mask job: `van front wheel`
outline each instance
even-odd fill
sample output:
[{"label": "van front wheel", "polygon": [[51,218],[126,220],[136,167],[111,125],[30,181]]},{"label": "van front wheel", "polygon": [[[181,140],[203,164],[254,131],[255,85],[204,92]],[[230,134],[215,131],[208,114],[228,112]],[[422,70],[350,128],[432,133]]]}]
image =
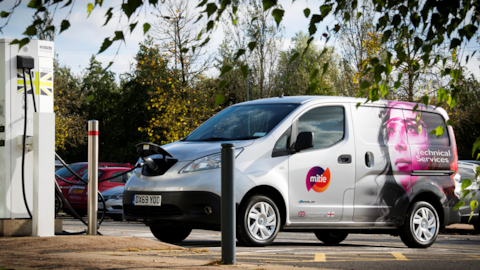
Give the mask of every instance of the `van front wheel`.
[{"label": "van front wheel", "polygon": [[268,197],[261,195],[257,195],[249,198],[241,206],[238,213],[237,232],[237,238],[240,243],[249,246],[254,246],[258,247],[270,245],[276,237],[279,231],[281,218],[280,219],[279,211],[274,201]]},{"label": "van front wheel", "polygon": [[149,225],[150,229],[153,235],[158,239],[163,242],[170,243],[177,243],[182,241],[188,237],[192,230],[193,229],[171,226],[159,226]]},{"label": "van front wheel", "polygon": [[434,207],[430,204],[421,200],[412,205],[409,209],[405,223],[400,229],[400,236],[405,245],[411,248],[426,248],[432,245],[436,240],[441,224],[440,224],[438,215]]},{"label": "van front wheel", "polygon": [[329,245],[336,245],[345,240],[348,235],[348,233],[337,231],[319,230],[315,230],[314,232],[317,239],[323,242],[324,244]]}]

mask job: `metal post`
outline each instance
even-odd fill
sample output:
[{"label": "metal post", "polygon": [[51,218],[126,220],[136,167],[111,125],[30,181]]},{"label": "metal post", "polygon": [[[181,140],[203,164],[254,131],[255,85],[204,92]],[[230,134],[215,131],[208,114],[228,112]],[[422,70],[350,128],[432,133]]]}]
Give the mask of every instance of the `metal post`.
[{"label": "metal post", "polygon": [[98,194],[98,148],[99,122],[96,120],[89,120],[88,123],[88,203],[87,207],[88,219],[88,235],[97,235],[97,224]]},{"label": "metal post", "polygon": [[249,71],[247,74],[247,101],[249,101]]},{"label": "metal post", "polygon": [[221,157],[221,233],[222,261],[226,264],[236,264],[236,223],[235,216],[236,212],[235,201],[235,194],[234,189],[235,185],[234,180],[235,176],[234,172],[235,168],[234,161],[235,163],[235,144],[230,143],[222,144]]}]

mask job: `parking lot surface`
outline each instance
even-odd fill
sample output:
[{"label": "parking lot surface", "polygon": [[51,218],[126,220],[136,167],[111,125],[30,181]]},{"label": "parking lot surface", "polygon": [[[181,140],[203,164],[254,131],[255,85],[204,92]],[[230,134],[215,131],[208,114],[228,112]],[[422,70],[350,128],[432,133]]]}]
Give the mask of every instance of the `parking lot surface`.
[{"label": "parking lot surface", "polygon": [[[258,248],[236,246],[236,254],[237,262],[245,265],[270,266],[280,266],[288,268],[298,267],[336,269],[365,269],[382,268],[403,269],[409,267],[431,269],[474,268],[478,265],[480,258],[480,235],[476,235],[470,226],[458,225],[447,228],[446,233],[440,234],[433,246],[426,249],[411,249],[406,247],[399,237],[380,234],[375,235],[355,234],[349,235],[345,241],[336,246],[327,246],[317,240],[313,233],[280,232],[272,246]],[[160,255],[164,258],[203,261],[216,261],[221,259],[221,233],[216,231],[194,230],[190,236],[178,245],[182,248],[200,250],[208,250],[208,252],[190,253],[167,253]],[[133,236],[157,241],[150,231],[148,227],[138,222],[118,222],[106,221],[99,230],[103,235],[118,236]],[[83,226],[78,222],[73,220],[64,220],[64,230],[80,230]],[[159,256],[155,254],[144,256]]]}]

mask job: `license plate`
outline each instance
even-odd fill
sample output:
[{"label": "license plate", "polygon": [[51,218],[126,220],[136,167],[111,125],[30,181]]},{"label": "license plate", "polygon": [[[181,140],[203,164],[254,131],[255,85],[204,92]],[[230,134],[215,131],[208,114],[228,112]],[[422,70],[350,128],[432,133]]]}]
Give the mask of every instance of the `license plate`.
[{"label": "license plate", "polygon": [[84,189],[75,189],[74,188],[73,193],[83,193]]},{"label": "license plate", "polygon": [[132,198],[132,205],[136,205],[153,206],[160,206],[161,204],[161,195],[144,195],[135,194]]}]

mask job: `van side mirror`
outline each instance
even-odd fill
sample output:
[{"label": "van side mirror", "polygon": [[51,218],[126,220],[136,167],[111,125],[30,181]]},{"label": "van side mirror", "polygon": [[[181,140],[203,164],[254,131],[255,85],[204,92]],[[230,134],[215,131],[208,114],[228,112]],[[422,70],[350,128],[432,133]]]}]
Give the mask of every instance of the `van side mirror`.
[{"label": "van side mirror", "polygon": [[300,132],[302,133],[298,134],[297,139],[295,145],[295,151],[298,152],[305,149],[312,148],[314,145],[314,140],[313,142],[314,136],[313,132]]}]

